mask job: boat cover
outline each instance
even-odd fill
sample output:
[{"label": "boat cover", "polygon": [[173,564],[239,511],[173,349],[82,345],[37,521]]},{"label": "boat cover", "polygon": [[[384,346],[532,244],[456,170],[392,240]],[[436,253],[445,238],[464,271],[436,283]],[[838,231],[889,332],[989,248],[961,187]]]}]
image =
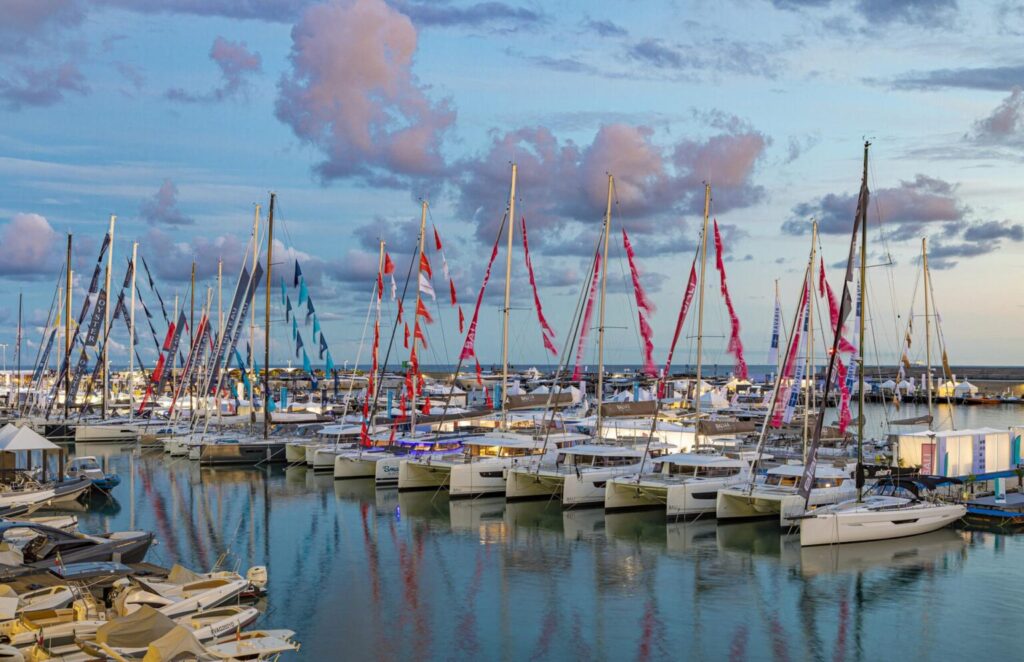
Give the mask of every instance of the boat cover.
[{"label": "boat cover", "polygon": [[165,662],[191,660],[211,660],[216,659],[207,654],[204,648],[190,630],[182,626],[177,626],[149,645],[142,662]]},{"label": "boat cover", "polygon": [[137,610],[126,616],[117,618],[102,625],[97,629],[95,640],[99,643],[103,643],[116,648],[143,648],[166,634],[177,627],[173,620],[148,605],[144,605]]}]

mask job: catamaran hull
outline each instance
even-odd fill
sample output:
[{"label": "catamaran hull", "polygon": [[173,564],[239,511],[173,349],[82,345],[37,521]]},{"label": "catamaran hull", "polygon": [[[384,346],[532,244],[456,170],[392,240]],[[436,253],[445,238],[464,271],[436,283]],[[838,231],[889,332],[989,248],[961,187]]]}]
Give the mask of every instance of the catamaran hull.
[{"label": "catamaran hull", "polygon": [[298,464],[304,464],[306,461],[306,449],[307,445],[304,443],[288,443],[285,447],[285,457],[286,461],[289,465]]},{"label": "catamaran hull", "polygon": [[397,485],[402,457],[389,454],[379,454],[379,456],[374,462],[374,474],[375,484],[379,487],[393,487]]},{"label": "catamaran hull", "polygon": [[471,498],[494,495],[504,495],[506,491],[506,474],[513,465],[513,461],[509,459],[499,458],[453,465],[450,472],[450,479],[448,487],[450,499]]},{"label": "catamaran hull", "polygon": [[947,504],[915,508],[846,513],[824,513],[800,520],[800,540],[802,546],[811,546],[874,541],[908,537],[932,532],[943,528],[962,518],[966,513],[966,507],[960,504]]},{"label": "catamaran hull", "polygon": [[[798,518],[805,513],[805,499],[794,491],[771,490],[755,489],[750,495],[743,488],[718,491],[716,502],[716,515],[719,520],[739,520],[778,517],[781,527],[791,527],[800,522]],[[810,499],[807,505],[809,509],[830,505],[852,498],[856,495],[856,489],[843,487],[821,488],[812,490]]]},{"label": "catamaran hull", "polygon": [[96,425],[82,424],[75,427],[74,439],[75,443],[136,443],[139,439],[139,433],[136,428],[116,425]]},{"label": "catamaran hull", "polygon": [[365,479],[374,478],[375,474],[375,462],[372,457],[367,457],[368,454],[364,454],[357,452],[339,454],[334,457],[333,472],[335,480]]},{"label": "catamaran hull", "polygon": [[510,470],[507,474],[505,496],[507,501],[515,502],[521,501],[548,499],[560,496],[563,485],[562,476],[542,476],[534,470],[524,467]]},{"label": "catamaran hull", "polygon": [[199,447],[199,460],[201,465],[251,465],[267,463],[285,462],[285,443],[258,443],[254,444],[236,443],[224,443],[222,444],[204,444]]},{"label": "catamaran hull", "polygon": [[408,491],[432,490],[448,488],[451,477],[453,465],[446,463],[432,463],[404,460],[400,464],[399,471],[398,488],[399,492]]}]

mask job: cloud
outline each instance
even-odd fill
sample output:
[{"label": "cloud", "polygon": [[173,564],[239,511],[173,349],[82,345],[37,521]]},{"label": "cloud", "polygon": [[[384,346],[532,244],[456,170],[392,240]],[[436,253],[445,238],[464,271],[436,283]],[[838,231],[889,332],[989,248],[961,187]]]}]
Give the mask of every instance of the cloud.
[{"label": "cloud", "polygon": [[594,19],[588,16],[582,21],[582,27],[586,30],[602,37],[622,37],[628,35],[628,31],[618,24],[606,19]]},{"label": "cloud", "polygon": [[[871,25],[884,25],[898,23],[921,27],[940,27],[950,25],[956,17],[958,12],[957,0],[858,0],[851,5],[854,13]],[[795,11],[809,9],[818,9],[838,7],[846,8],[851,4],[845,0],[770,0],[776,8]],[[835,26],[835,16],[829,21]]]},{"label": "cloud", "polygon": [[700,71],[707,71],[775,78],[779,71],[778,63],[765,54],[766,49],[759,44],[750,45],[721,38],[714,38],[705,43],[691,45],[671,44],[659,39],[646,38],[627,45],[626,56],[639,64],[682,75],[690,74]]},{"label": "cloud", "polygon": [[147,257],[147,262],[157,279],[175,282],[186,282],[190,280],[192,264],[195,259],[197,282],[216,278],[219,260],[223,260],[222,273],[225,285],[225,291],[229,291],[236,279],[249,248],[236,235],[221,235],[214,237],[198,236],[176,241],[175,236],[155,226],[147,232],[140,244]]},{"label": "cloud", "polygon": [[[878,190],[871,193],[871,207],[870,216],[874,217],[877,204],[878,214],[889,231],[893,233],[890,238],[897,240],[921,235],[926,224],[962,221],[968,210],[956,194],[956,186],[943,180],[918,174],[913,181],[902,181],[898,187]],[[810,230],[808,219],[813,216],[818,220],[820,233],[829,234],[845,234],[851,231],[857,202],[857,193],[835,194],[830,193],[813,201],[800,203],[793,207],[793,217],[782,224],[782,231],[792,235],[802,235]]]},{"label": "cloud", "polygon": [[25,107],[40,107],[51,106],[63,100],[67,94],[87,94],[90,90],[81,71],[72,61],[51,66],[37,67],[27,65],[15,67],[13,73],[0,76],[0,99],[9,110],[18,110]]},{"label": "cloud", "polygon": [[0,23],[0,52],[16,53],[39,48],[44,42],[48,42],[59,30],[79,25],[85,16],[85,12],[81,0],[6,0],[3,4],[3,19]]},{"label": "cloud", "polygon": [[34,213],[18,213],[13,216],[10,221],[0,228],[0,276],[29,279],[41,276],[52,275],[61,263],[60,236],[53,229],[45,217]]},{"label": "cloud", "polygon": [[[132,0],[93,0],[94,4],[112,6],[135,12],[149,14],[165,13],[186,14],[244,19],[254,19],[275,22],[286,22],[294,20],[300,13],[303,8],[311,4],[312,0]],[[34,0],[23,0],[29,2]]]},{"label": "cloud", "polygon": [[380,0],[356,0],[351,3],[332,2],[309,8],[292,30],[291,71],[280,78],[276,117],[291,127],[298,138],[323,152],[325,159],[314,168],[324,180],[355,176],[379,184],[397,184],[406,177],[435,177],[446,171],[440,147],[445,133],[454,123],[455,113],[447,101],[432,102],[411,71],[417,44],[417,32],[410,20]]},{"label": "cloud", "polygon": [[151,224],[177,226],[194,224],[194,220],[182,213],[178,207],[178,188],[171,179],[165,179],[158,190],[151,199],[144,201],[140,208],[140,215]]},{"label": "cloud", "polygon": [[892,81],[891,86],[897,89],[924,89],[957,88],[999,91],[1007,91],[1024,84],[1024,63],[994,67],[961,68],[911,72],[898,77]]},{"label": "cloud", "polygon": [[988,221],[969,225],[964,232],[963,236],[964,240],[975,242],[990,241],[1004,238],[1019,242],[1024,240],[1024,225],[1012,223],[1008,221]]},{"label": "cloud", "polygon": [[682,215],[703,209],[703,180],[713,183],[717,212],[747,206],[763,199],[764,190],[752,182],[753,172],[768,142],[765,136],[748,127],[698,140],[685,139],[667,147],[656,143],[650,127],[614,123],[601,125],[590,144],[582,147],[571,140],[560,140],[546,127],[528,127],[492,136],[492,143],[482,155],[459,164],[462,175],[459,185],[458,212],[475,223],[477,238],[486,245],[493,241],[506,203],[500,191],[507,191],[510,176],[509,161],[514,157],[519,167],[518,196],[522,201],[516,212],[527,217],[537,248],[554,254],[591,255],[606,204],[607,172],[615,176],[614,218],[616,227],[626,227],[629,232],[649,236],[636,244],[638,252],[653,254],[690,249],[692,238],[683,231]]},{"label": "cloud", "polygon": [[517,7],[501,2],[484,2],[462,6],[458,6],[440,2],[415,2],[408,0],[391,0],[391,5],[413,20],[417,25],[446,27],[459,26],[479,27],[487,25],[497,25],[512,29],[533,27],[547,20],[543,13],[523,7]]},{"label": "cloud", "polygon": [[232,42],[218,35],[212,44],[209,56],[221,70],[222,82],[220,86],[206,93],[194,94],[179,88],[173,88],[167,91],[165,95],[168,99],[189,103],[202,102],[223,101],[245,92],[249,83],[248,78],[262,71],[262,63],[260,54],[249,50],[244,42]]},{"label": "cloud", "polygon": [[136,67],[126,62],[116,62],[115,67],[118,72],[131,86],[135,92],[141,91],[145,83],[145,77],[141,71]]},{"label": "cloud", "polygon": [[783,162],[788,164],[793,162],[818,144],[820,140],[820,136],[816,135],[806,135],[804,136],[790,136],[788,140],[786,157]]},{"label": "cloud", "polygon": [[1024,125],[1024,94],[1020,86],[1015,86],[1007,97],[987,116],[978,120],[974,123],[973,132],[968,137],[978,142],[987,143],[1005,142],[1010,139],[1019,138],[1021,129]]}]

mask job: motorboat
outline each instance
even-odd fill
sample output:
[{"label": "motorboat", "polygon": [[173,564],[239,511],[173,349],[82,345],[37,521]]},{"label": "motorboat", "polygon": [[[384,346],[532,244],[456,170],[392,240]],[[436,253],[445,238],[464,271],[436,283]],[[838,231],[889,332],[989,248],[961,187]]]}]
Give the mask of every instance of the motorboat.
[{"label": "motorboat", "polygon": [[912,478],[892,478],[879,481],[859,499],[851,499],[832,505],[817,508],[799,520],[801,546],[825,545],[894,539],[929,533],[943,528],[965,516],[967,510],[965,504],[945,502],[921,494],[932,493],[941,484],[951,484],[952,480],[944,478],[916,477]]},{"label": "motorboat", "polygon": [[74,443],[135,443],[139,441],[140,435],[138,428],[127,420],[113,420],[84,422],[75,424],[74,435]]},{"label": "motorboat", "polygon": [[103,491],[108,491],[120,484],[120,477],[115,473],[105,473],[95,456],[77,456],[70,461],[66,471],[67,476],[72,479],[86,478],[91,481],[93,486]]},{"label": "motorboat", "polygon": [[[769,469],[763,481],[719,490],[716,499],[716,517],[720,520],[729,520],[777,517],[782,527],[795,526],[799,517],[805,514],[805,498],[798,493],[798,484],[804,472],[804,464],[783,464]],[[806,504],[810,509],[833,504],[852,498],[856,495],[855,481],[852,476],[852,466],[840,467],[819,463],[816,469],[813,488]]]},{"label": "motorboat", "polygon": [[667,518],[671,520],[715,515],[718,490],[737,486],[750,481],[750,464],[746,459],[717,454],[689,453],[677,453],[660,457],[653,461],[650,473],[615,477],[607,482],[604,494],[604,505],[606,512],[664,509]]},{"label": "motorboat", "polygon": [[[152,532],[136,531],[127,531],[96,535],[74,533],[37,523],[8,521],[0,523],[0,575],[21,574],[28,568],[49,568],[66,564],[90,561],[118,561],[122,563],[141,563],[154,539]],[[28,540],[24,540],[27,533],[36,534]]]}]

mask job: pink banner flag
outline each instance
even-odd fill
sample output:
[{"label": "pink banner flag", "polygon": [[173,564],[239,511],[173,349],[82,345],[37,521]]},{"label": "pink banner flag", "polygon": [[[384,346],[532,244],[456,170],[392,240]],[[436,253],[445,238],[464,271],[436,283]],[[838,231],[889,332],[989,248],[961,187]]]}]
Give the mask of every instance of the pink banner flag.
[{"label": "pink banner flag", "polygon": [[665,366],[664,372],[665,378],[669,375],[673,356],[684,322],[693,299],[696,288],[697,279],[695,267],[696,263],[696,256],[692,263],[687,285],[682,302]]},{"label": "pink banner flag", "polygon": [[643,289],[638,269],[635,262],[635,253],[625,228],[622,233],[625,250],[629,264],[634,292],[638,308],[639,327],[644,346],[644,373],[651,377],[657,377],[657,372],[653,359],[653,332],[649,322],[649,317],[654,311],[653,303],[648,299]]},{"label": "pink banner flag", "polygon": [[460,360],[465,360],[471,357],[475,356],[475,339],[479,313],[486,287],[490,277],[493,265],[497,255],[500,238],[500,233],[494,244],[492,251],[475,306],[474,311],[460,355]]},{"label": "pink banner flag", "polygon": [[716,218],[714,224],[714,237],[717,256],[716,261],[716,267],[720,275],[720,289],[730,317],[731,327],[731,334],[727,350],[736,358],[736,374],[741,379],[748,379],[748,369],[745,361],[740,333],[740,324],[728,290],[723,257],[723,245]]},{"label": "pink banner flag", "polygon": [[581,369],[581,363],[593,311],[593,307],[597,285],[601,267],[601,256],[599,251],[595,253],[593,274],[585,307],[576,355],[575,365],[572,380],[576,381],[580,379],[582,374]]},{"label": "pink banner flag", "polygon": [[557,355],[557,350],[554,345],[553,341],[555,334],[545,317],[543,313],[542,306],[539,296],[530,255],[526,223],[525,217],[521,217],[521,222],[522,236],[524,249],[525,263],[528,274],[529,282],[531,286],[536,310],[542,333],[543,342],[546,349],[553,355]]}]

